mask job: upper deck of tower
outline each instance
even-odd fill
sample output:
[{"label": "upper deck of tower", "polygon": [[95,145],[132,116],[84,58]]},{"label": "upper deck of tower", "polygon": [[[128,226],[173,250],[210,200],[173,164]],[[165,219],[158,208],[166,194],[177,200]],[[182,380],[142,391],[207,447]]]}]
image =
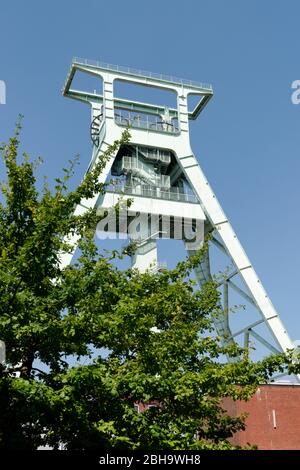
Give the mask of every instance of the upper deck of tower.
[{"label": "upper deck of tower", "polygon": [[[206,105],[213,94],[212,85],[191,80],[183,79],[172,76],[140,70],[132,68],[79,58],[74,58],[66,79],[63,90],[63,95],[75,99],[88,103],[97,103],[102,106],[104,99],[103,95],[98,94],[72,88],[72,84],[74,77],[77,72],[83,72],[101,77],[105,83],[112,83],[116,80],[124,81],[151,87],[174,91],[179,98],[190,95],[196,95],[199,99],[194,108],[187,111],[187,119],[196,119]],[[141,119],[148,115],[165,115],[166,107],[162,105],[158,105],[125,99],[118,98],[113,96],[114,115],[116,122],[120,125],[129,125],[132,127],[162,132],[175,133],[179,133],[179,129],[174,122],[179,117],[180,109],[180,101],[177,108],[168,108],[168,113],[169,119],[153,122],[147,118]],[[127,111],[127,115],[123,114]]]},{"label": "upper deck of tower", "polygon": [[130,77],[142,78],[160,83],[164,83],[172,85],[188,87],[199,91],[213,93],[212,84],[204,83],[187,79],[184,79],[172,76],[146,71],[128,67],[110,64],[98,61],[80,58],[73,58],[71,67],[65,83],[65,90],[72,79],[77,66],[87,66],[92,68],[110,72],[118,75]]}]

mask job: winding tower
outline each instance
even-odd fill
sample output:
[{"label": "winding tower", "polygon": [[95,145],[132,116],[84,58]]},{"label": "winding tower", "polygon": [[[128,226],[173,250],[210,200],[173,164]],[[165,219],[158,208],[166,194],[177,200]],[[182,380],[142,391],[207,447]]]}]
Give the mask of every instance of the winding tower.
[{"label": "winding tower", "polygon": [[[129,225],[134,223],[134,216],[138,213],[137,248],[132,257],[132,266],[142,271],[149,269],[158,271],[163,268],[157,258],[157,238],[182,238],[189,255],[194,254],[203,241],[203,235],[209,231],[212,235],[209,253],[194,273],[200,286],[213,275],[210,259],[210,251],[214,248],[227,257],[232,267],[219,284],[223,292],[221,315],[214,321],[217,334],[247,347],[259,343],[265,354],[282,352],[295,347],[234,231],[191,148],[189,132],[189,121],[197,119],[213,95],[212,85],[82,59],[74,59],[67,77],[63,91],[64,96],[86,103],[91,107],[90,137],[93,143],[92,156],[87,171],[91,170],[108,146],[121,137],[123,129],[130,125],[131,139],[107,163],[104,172],[100,175],[101,183],[115,178],[115,184],[110,187],[104,196],[100,194],[91,199],[81,201],[74,211],[79,215],[89,208],[108,209],[116,204],[120,196],[134,200],[127,213],[128,219],[124,227],[115,227],[116,231],[123,231],[130,234]],[[173,107],[119,98],[113,95],[115,80],[150,87],[154,90],[170,90],[176,94],[177,106]],[[79,72],[93,75],[103,81],[103,94],[97,94],[72,88],[73,78]],[[231,317],[231,298],[236,302],[237,296],[250,307],[242,314],[242,324],[236,329]],[[199,97],[198,101],[193,110],[188,110],[188,97],[192,95]],[[73,253],[62,254],[61,262],[64,267],[71,262]]]}]

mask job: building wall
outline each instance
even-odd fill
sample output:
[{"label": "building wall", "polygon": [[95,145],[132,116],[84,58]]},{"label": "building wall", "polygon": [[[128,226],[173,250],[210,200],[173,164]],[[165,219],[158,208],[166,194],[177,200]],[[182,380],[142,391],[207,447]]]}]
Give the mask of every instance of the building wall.
[{"label": "building wall", "polygon": [[238,433],[233,437],[232,442],[237,445],[244,446],[248,443],[257,445],[260,450],[300,450],[300,385],[287,385],[271,384],[260,386],[249,402],[233,402],[229,400],[224,400],[224,407],[233,417],[245,412],[249,414],[246,420],[246,430]]}]

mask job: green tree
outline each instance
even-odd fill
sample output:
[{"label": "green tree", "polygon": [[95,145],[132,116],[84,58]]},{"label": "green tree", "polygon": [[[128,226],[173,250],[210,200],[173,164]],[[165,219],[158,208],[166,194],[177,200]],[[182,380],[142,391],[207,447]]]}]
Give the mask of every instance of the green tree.
[{"label": "green tree", "polygon": [[[270,358],[260,363],[252,363],[245,354],[240,360],[224,364],[218,359],[226,353],[233,358],[241,357],[241,351],[235,346],[223,346],[219,338],[214,336],[212,329],[213,316],[217,314],[219,296],[216,282],[210,281],[198,291],[189,276],[207,249],[206,245],[192,258],[178,264],[176,269],[157,274],[118,270],[111,261],[122,254],[115,252],[108,255],[95,245],[94,238],[97,215],[93,209],[81,216],[73,216],[74,207],[83,198],[89,198],[106,188],[97,180],[108,158],[131,137],[128,131],[103,154],[101,160],[73,192],[67,189],[68,182],[73,172],[73,163],[56,182],[55,189],[51,191],[46,184],[41,193],[37,192],[33,165],[26,154],[18,161],[19,126],[15,135],[1,150],[6,168],[7,178],[1,187],[3,196],[0,208],[0,339],[5,341],[7,354],[6,363],[0,367],[0,448],[34,449],[45,443],[56,448],[61,442],[69,449],[125,448],[132,449],[215,449],[232,448],[229,439],[236,431],[244,428],[244,417],[230,417],[222,407],[222,397],[230,397],[235,400],[248,399],[254,392],[258,383],[266,381],[275,370],[283,368],[285,357]],[[62,270],[59,264],[59,252],[72,249],[63,239],[70,232],[79,234],[80,256],[73,264]],[[101,356],[86,365],[71,366],[66,360],[67,355],[88,356],[93,349],[107,348],[110,352],[105,358]],[[140,414],[133,406],[138,403],[157,404]]]}]

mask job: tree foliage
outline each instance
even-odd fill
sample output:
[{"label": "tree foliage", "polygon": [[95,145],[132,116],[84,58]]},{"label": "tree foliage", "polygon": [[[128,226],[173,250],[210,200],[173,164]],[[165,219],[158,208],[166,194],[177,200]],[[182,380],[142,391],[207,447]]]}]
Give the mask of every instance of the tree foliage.
[{"label": "tree foliage", "polygon": [[[219,295],[215,281],[208,282],[200,291],[196,289],[189,275],[207,249],[206,245],[192,258],[178,264],[176,269],[157,274],[141,274],[133,270],[121,271],[111,263],[112,258],[121,254],[113,253],[108,255],[94,242],[94,232],[97,216],[93,209],[80,216],[74,216],[74,206],[84,198],[89,198],[106,189],[98,178],[106,162],[130,137],[128,131],[104,153],[96,166],[73,191],[68,189],[68,182],[73,172],[73,163],[57,181],[53,191],[46,184],[40,194],[37,190],[34,165],[25,154],[19,161],[19,127],[16,133],[1,149],[8,177],[1,187],[3,197],[0,206],[0,339],[6,342],[6,364],[0,367],[0,448],[34,449],[43,443],[56,448],[62,442],[67,449],[127,448],[132,449],[232,449],[229,439],[237,430],[244,428],[244,417],[230,417],[222,407],[222,397],[230,397],[235,400],[248,399],[254,392],[259,382],[265,382],[274,371],[283,367],[285,358],[281,356],[253,364],[237,347],[223,344],[212,332],[212,320],[218,309]],[[62,269],[59,263],[59,253],[73,249],[64,239],[69,232],[78,234],[80,255],[72,265]],[[84,365],[75,365],[65,360],[68,355],[83,357],[105,347],[109,352]],[[156,405],[139,414],[134,406],[138,403],[151,403]],[[219,360],[225,354],[240,360],[225,363]]]}]

